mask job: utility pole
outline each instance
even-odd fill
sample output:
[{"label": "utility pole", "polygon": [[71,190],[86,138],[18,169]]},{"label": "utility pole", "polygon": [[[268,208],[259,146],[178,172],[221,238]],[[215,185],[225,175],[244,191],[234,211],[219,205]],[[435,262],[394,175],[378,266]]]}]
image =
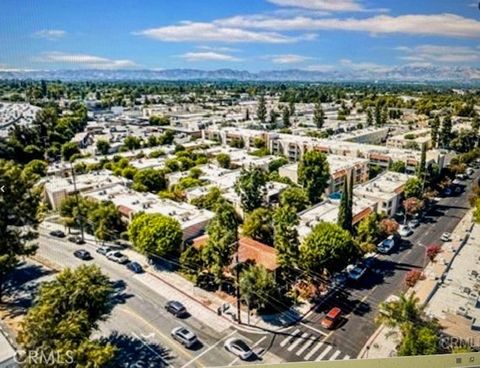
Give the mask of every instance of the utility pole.
[{"label": "utility pole", "polygon": [[239,248],[239,242],[240,241],[236,240],[235,266],[236,276],[236,291],[237,311],[237,319],[239,324],[241,324],[241,310],[240,291],[240,280],[239,259],[239,254],[238,256]]},{"label": "utility pole", "polygon": [[76,183],[75,169],[74,168],[73,163],[71,163],[71,168],[72,178],[74,189],[75,197],[77,208],[77,209],[79,212],[80,221],[81,237],[83,243],[84,241],[84,232],[83,219],[83,215],[81,212],[79,202],[78,193]]}]

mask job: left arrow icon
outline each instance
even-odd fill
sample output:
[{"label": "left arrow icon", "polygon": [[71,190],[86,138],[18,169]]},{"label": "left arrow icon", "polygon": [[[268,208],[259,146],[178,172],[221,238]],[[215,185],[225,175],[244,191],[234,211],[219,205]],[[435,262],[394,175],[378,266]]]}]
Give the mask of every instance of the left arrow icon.
[{"label": "left arrow icon", "polygon": [[4,192],[5,185],[2,185],[0,188],[1,191]]}]

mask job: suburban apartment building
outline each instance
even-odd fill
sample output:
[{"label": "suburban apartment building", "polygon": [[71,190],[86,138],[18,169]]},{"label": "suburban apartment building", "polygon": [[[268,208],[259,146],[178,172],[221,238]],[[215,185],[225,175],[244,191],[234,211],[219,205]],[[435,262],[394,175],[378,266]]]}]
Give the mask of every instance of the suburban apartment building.
[{"label": "suburban apartment building", "polygon": [[430,128],[426,128],[413,131],[409,131],[405,133],[392,136],[388,138],[386,146],[394,148],[417,149],[415,150],[429,149],[432,147],[432,143],[430,131]]},{"label": "suburban apartment building", "polygon": [[190,204],[181,202],[177,202],[167,199],[161,199],[157,195],[146,192],[143,193],[135,191],[122,184],[119,184],[104,188],[99,188],[87,192],[83,192],[82,196],[98,201],[110,201],[115,204],[125,222],[130,223],[135,215],[142,212],[153,214],[160,214],[174,218],[179,222],[183,233],[183,240],[189,240],[203,233],[205,228],[210,220],[214,217],[214,213],[204,209],[200,209]]},{"label": "suburban apartment building", "polygon": [[[352,210],[353,218],[352,223],[355,225],[372,213],[375,212],[389,216],[393,216],[398,209],[403,198],[404,187],[410,175],[402,174],[388,171],[365,183],[360,184],[354,187],[353,206]],[[305,238],[320,221],[336,223],[338,218],[340,200],[329,198],[324,201],[314,206],[307,209],[299,214],[300,222],[297,228],[300,239]]]},{"label": "suburban apartment building", "polygon": [[[367,159],[349,157],[333,155],[328,155],[327,159],[330,171],[330,176],[329,185],[325,192],[328,195],[335,192],[341,191],[346,177],[353,175],[354,186],[355,185],[368,181],[369,177],[369,168]],[[279,171],[279,175],[283,177],[287,177],[295,183],[298,183],[298,163],[293,163],[280,167]]]}]

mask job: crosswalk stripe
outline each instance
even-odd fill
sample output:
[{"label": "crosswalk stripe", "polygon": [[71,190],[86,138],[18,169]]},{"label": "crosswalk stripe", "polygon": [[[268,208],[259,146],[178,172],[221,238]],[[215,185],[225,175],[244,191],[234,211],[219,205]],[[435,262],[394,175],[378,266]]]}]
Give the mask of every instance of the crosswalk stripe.
[{"label": "crosswalk stripe", "polygon": [[309,360],[323,345],[324,344],[323,342],[320,342],[305,356],[305,360]]},{"label": "crosswalk stripe", "polygon": [[342,353],[340,352],[342,351],[338,350],[328,359],[331,360],[336,360],[336,358]]},{"label": "crosswalk stripe", "polygon": [[344,355],[346,356],[342,359],[345,360],[349,360],[350,358],[350,356],[348,355]]},{"label": "crosswalk stripe", "polygon": [[305,350],[313,344],[315,340],[314,341],[313,337],[307,341],[296,353],[297,356],[299,356],[304,353]]},{"label": "crosswalk stripe", "polygon": [[331,349],[332,351],[332,347],[331,346],[327,346],[327,347],[315,360],[315,361],[319,361],[323,359],[330,351]]},{"label": "crosswalk stripe", "polygon": [[284,347],[293,337],[299,333],[300,333],[300,331],[298,328],[294,333],[285,338],[280,344],[281,347]]},{"label": "crosswalk stripe", "polygon": [[287,350],[290,351],[294,350],[300,343],[306,339],[309,335],[308,333],[303,333],[300,337],[289,346]]}]

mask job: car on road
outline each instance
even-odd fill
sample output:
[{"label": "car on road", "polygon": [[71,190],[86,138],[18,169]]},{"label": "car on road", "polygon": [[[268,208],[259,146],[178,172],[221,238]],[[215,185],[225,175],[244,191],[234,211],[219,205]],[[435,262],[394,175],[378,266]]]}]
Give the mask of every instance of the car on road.
[{"label": "car on road", "polygon": [[143,272],[143,268],[142,267],[138,262],[133,261],[128,263],[127,262],[126,266],[128,269],[135,273],[141,273]]},{"label": "car on road", "polygon": [[112,249],[110,247],[106,246],[100,246],[100,247],[96,249],[96,252],[103,255],[107,255],[108,253],[112,251]]},{"label": "car on road", "polygon": [[440,239],[445,242],[447,242],[451,240],[451,233],[447,232],[444,232],[441,236],[441,238]]},{"label": "car on road", "polygon": [[225,341],[224,345],[225,349],[238,357],[243,360],[246,360],[253,356],[254,354],[253,350],[242,340],[237,338],[230,338]]},{"label": "car on road", "polygon": [[106,255],[107,259],[108,259],[117,263],[122,264],[126,264],[129,260],[125,255],[118,251],[111,251]]},{"label": "car on road", "polygon": [[187,348],[190,348],[194,346],[198,341],[197,337],[193,332],[188,329],[184,327],[175,327],[171,332],[171,336],[177,341]]},{"label": "car on road", "polygon": [[346,272],[338,272],[340,273],[336,273],[332,278],[332,287],[344,287],[348,280],[348,276]]},{"label": "car on road", "polygon": [[49,235],[55,237],[61,238],[65,238],[65,236],[66,236],[64,232],[60,230],[54,230],[50,232]]},{"label": "car on road", "polygon": [[168,301],[165,306],[165,309],[176,317],[181,317],[186,315],[187,311],[184,305],[181,303],[177,301]]},{"label": "car on road", "polygon": [[379,253],[386,254],[390,253],[394,248],[396,244],[395,239],[393,235],[391,235],[386,239],[385,239],[377,245],[377,250]]},{"label": "car on road", "polygon": [[334,307],[325,315],[321,321],[321,326],[324,328],[329,329],[329,330],[334,328],[340,320],[342,313],[341,309],[337,307]]},{"label": "car on road", "polygon": [[74,256],[82,260],[90,260],[93,258],[89,252],[86,250],[84,249],[80,249],[73,252]]},{"label": "car on road", "polygon": [[67,238],[67,240],[73,243],[80,245],[85,244],[85,242],[82,238],[81,236],[71,236]]},{"label": "car on road", "polygon": [[443,192],[443,193],[445,196],[449,196],[453,193],[452,192],[450,188],[446,188]]},{"label": "car on road", "polygon": [[420,222],[418,218],[413,218],[413,219],[409,221],[408,226],[413,229],[419,226],[420,224]]},{"label": "car on road", "polygon": [[348,277],[350,280],[357,281],[361,279],[367,270],[367,268],[361,263],[359,263],[355,265],[350,265],[347,267]]},{"label": "car on road", "polygon": [[369,269],[373,268],[376,264],[377,263],[377,259],[376,254],[372,252],[373,253],[369,253],[365,254],[362,261],[366,268],[367,267]]},{"label": "car on road", "polygon": [[413,230],[407,225],[400,225],[398,232],[399,235],[403,237],[407,237],[413,233]]}]

